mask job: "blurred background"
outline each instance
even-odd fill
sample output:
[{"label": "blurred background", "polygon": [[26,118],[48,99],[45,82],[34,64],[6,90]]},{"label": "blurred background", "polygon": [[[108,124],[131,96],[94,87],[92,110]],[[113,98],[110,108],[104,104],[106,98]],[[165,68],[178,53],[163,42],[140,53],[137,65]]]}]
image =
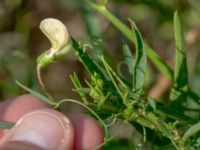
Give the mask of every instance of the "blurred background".
[{"label": "blurred background", "polygon": [[[71,36],[84,43],[94,43],[96,47],[100,50],[106,51],[107,55],[112,58],[111,64],[116,68],[122,57],[122,44],[125,43],[129,44],[134,54],[134,45],[131,45],[127,39],[121,34],[102,16],[93,10],[80,0],[1,0],[0,3],[0,99],[3,100],[25,93],[22,89],[17,86],[14,80],[16,79],[33,89],[39,89],[36,77],[36,59],[39,54],[50,48],[50,44],[46,37],[39,31],[39,25],[42,19],[50,17],[56,18],[60,20],[67,26]],[[191,88],[200,95],[200,32],[200,1],[196,0],[108,0],[108,8],[119,18],[129,26],[128,18],[133,19],[139,28],[146,42],[153,47],[160,56],[173,68],[175,51],[174,45],[173,22],[173,14],[175,10],[178,10],[181,16],[184,28],[188,55],[188,63]],[[56,99],[67,98],[73,98],[80,99],[76,93],[72,91],[73,87],[69,77],[75,71],[81,79],[87,78],[87,74],[80,63],[74,55],[73,51],[61,60],[49,66],[43,71],[42,75],[47,86]],[[168,92],[170,81],[161,75],[153,65],[149,62],[148,66],[149,68],[146,85],[150,95],[155,98],[159,99]]]},{"label": "blurred background", "polygon": [[[109,56],[115,58],[113,64],[117,64],[120,60],[122,53],[122,44],[129,42],[103,17],[92,10],[80,0],[73,1],[71,0],[47,0],[43,1],[37,0],[1,0],[0,3],[0,90],[0,98],[4,99],[18,95],[22,92],[19,87],[15,84],[14,79],[18,80],[32,88],[38,88],[35,73],[35,62],[38,55],[49,48],[50,44],[46,38],[41,32],[38,27],[41,20],[45,18],[52,17],[59,19],[67,26],[71,35],[75,38],[85,42],[95,42],[101,49],[105,49]],[[152,1],[146,0],[110,0],[108,4],[113,13],[128,25],[127,19],[130,18],[136,22],[145,40],[173,67],[174,50],[173,19],[173,14],[175,10],[179,10],[185,29],[185,33],[188,52],[189,65],[192,87],[196,92],[200,85],[196,81],[200,80],[198,77],[199,69],[198,69],[200,26],[200,5],[198,0],[156,0]],[[66,58],[49,66],[44,72],[43,77],[46,83],[49,88],[57,98],[70,97],[76,98],[76,93],[72,92],[72,85],[69,79],[69,74],[75,71],[83,77],[85,73],[80,64],[71,53]],[[148,83],[148,88],[151,88],[157,79],[164,81],[158,83],[168,84],[168,82],[157,73],[154,66],[149,65],[150,71]],[[151,91],[155,97],[160,97],[159,92],[153,88]],[[130,46],[134,49],[134,45]]]}]

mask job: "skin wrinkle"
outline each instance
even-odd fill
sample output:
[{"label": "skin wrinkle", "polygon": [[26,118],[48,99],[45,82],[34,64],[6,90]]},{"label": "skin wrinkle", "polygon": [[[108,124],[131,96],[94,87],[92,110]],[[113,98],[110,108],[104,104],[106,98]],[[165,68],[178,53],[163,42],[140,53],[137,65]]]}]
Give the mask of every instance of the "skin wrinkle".
[{"label": "skin wrinkle", "polygon": [[101,126],[98,124],[97,124],[95,119],[91,117],[84,114],[78,113],[74,114],[70,113],[72,114],[68,114],[68,116],[70,119],[76,130],[75,131],[75,138],[76,136],[74,143],[74,150],[83,150],[81,149],[87,150],[95,148],[95,147],[103,142],[103,132]]}]

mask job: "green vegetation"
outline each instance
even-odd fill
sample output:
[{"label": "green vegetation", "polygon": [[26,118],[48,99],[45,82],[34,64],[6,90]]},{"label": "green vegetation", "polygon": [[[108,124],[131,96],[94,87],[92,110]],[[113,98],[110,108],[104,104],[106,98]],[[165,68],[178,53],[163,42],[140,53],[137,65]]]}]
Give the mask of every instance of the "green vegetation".
[{"label": "green vegetation", "polygon": [[[37,62],[39,69],[33,65],[38,72],[37,76],[41,87],[41,91],[37,93],[38,86],[27,84],[25,85],[22,80],[17,78],[17,84],[24,89],[37,97],[53,106],[56,110],[64,103],[73,103],[83,106],[87,112],[96,118],[102,126],[105,132],[104,143],[95,148],[102,147],[105,149],[117,149],[121,150],[126,149],[135,149],[140,150],[144,149],[181,150],[194,150],[200,148],[200,124],[199,120],[200,104],[200,97],[191,82],[190,75],[191,69],[187,54],[188,53],[184,33],[182,20],[180,14],[183,12],[174,10],[174,16],[166,14],[171,14],[157,1],[153,2],[145,1],[141,2],[143,7],[149,4],[154,8],[158,9],[166,17],[162,20],[167,20],[173,22],[174,43],[175,47],[172,56],[176,56],[173,70],[168,64],[150,44],[144,41],[144,37],[139,28],[139,24],[132,19],[127,19],[128,23],[126,24],[109,9],[107,0],[94,1],[90,0],[81,0],[77,2],[81,6],[80,11],[84,12],[85,23],[88,35],[92,40],[86,40],[87,38],[80,40],[72,36],[68,42],[68,36],[64,44],[58,38],[58,34],[49,33],[45,34],[51,42],[52,46],[59,47],[52,53],[45,51],[38,57]],[[72,52],[82,64],[87,72],[87,76],[83,77],[75,71],[69,76],[74,87],[74,91],[79,94],[81,100],[68,98],[57,100],[52,93],[47,90],[47,86],[43,80],[41,72],[55,61],[59,61],[58,57],[64,58]],[[117,60],[111,56],[102,37],[98,24],[93,14],[95,12],[100,13],[104,17],[112,24],[112,28],[117,28],[124,43],[115,43],[120,47],[122,56],[116,66]],[[166,88],[163,94],[161,91],[161,97],[152,96],[151,89],[157,80],[152,76],[156,76],[158,73],[153,71],[155,66],[161,76],[167,78],[170,83],[167,87],[158,86],[157,90]],[[0,84],[0,88],[9,93],[20,93],[18,87],[13,89],[4,83]],[[131,130],[132,133],[129,137],[121,138],[117,135],[123,130]],[[193,8],[195,1],[190,2],[191,7],[198,14],[198,7]],[[9,128],[10,124],[6,124],[2,122],[1,128]],[[127,5],[131,5],[131,1],[126,1]],[[124,64],[125,71],[121,69]],[[35,77],[32,82],[36,84]],[[156,33],[153,37],[157,40]],[[198,71],[194,76],[198,77]],[[60,41],[62,47],[58,46]],[[118,124],[117,129],[113,128]],[[174,2],[177,6],[179,2]],[[170,58],[171,62],[174,58]],[[110,132],[114,129],[114,133]]]}]

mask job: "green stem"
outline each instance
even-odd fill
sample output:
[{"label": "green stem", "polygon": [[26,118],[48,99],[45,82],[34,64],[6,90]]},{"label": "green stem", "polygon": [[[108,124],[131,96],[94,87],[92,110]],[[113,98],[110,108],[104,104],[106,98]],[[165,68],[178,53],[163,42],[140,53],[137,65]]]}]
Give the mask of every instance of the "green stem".
[{"label": "green stem", "polygon": [[108,139],[108,131],[107,126],[104,122],[91,108],[84,104],[78,101],[71,99],[64,99],[60,101],[55,105],[55,108],[58,108],[62,103],[66,102],[70,102],[78,104],[84,107],[92,113],[99,121],[103,126],[104,128],[105,136],[105,140],[103,144],[101,144],[101,146],[105,144],[106,144],[106,143]]},{"label": "green stem", "polygon": [[173,136],[169,131],[168,127],[162,122],[161,121],[161,120],[152,113],[148,113],[150,114],[147,114],[143,116],[139,115],[141,116],[138,116],[138,119],[132,121],[135,121],[142,125],[142,126],[147,127],[151,129],[156,130],[162,133],[165,137],[169,138],[176,149],[176,150],[180,150],[180,149],[176,143],[176,141],[174,141]]},{"label": "green stem", "polygon": [[107,64],[103,56],[102,55],[101,59],[106,70],[114,86],[120,95],[123,100],[123,95],[116,82],[110,70],[109,69]]},{"label": "green stem", "polygon": [[41,89],[46,96],[53,102],[55,102],[54,98],[49,94],[48,90],[45,85],[42,79],[41,73],[41,69],[40,65],[37,65],[37,75],[38,81],[40,85]]},{"label": "green stem", "polygon": [[[117,109],[117,108],[110,105],[105,105],[107,104],[103,105],[102,104],[101,109],[102,109],[109,112],[116,113],[116,114],[119,113],[119,109]],[[88,105],[93,107],[97,107],[97,105],[92,103],[88,103]]]}]

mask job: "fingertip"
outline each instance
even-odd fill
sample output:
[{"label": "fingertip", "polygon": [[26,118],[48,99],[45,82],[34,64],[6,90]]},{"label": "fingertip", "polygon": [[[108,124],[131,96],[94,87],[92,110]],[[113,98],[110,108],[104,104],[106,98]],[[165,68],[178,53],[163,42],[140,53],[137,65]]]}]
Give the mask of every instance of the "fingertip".
[{"label": "fingertip", "polygon": [[20,96],[14,99],[8,100],[0,104],[0,120],[6,121],[9,122],[16,122],[19,118],[28,113],[34,110],[44,108],[50,108],[50,106],[46,103],[35,97],[29,94],[25,94],[25,95]]},{"label": "fingertip", "polygon": [[70,114],[68,115],[74,126],[75,132],[75,138],[74,149],[77,150],[92,149],[99,145],[103,142],[103,132],[101,127],[95,119],[87,115],[79,113],[75,113],[77,114]]}]

